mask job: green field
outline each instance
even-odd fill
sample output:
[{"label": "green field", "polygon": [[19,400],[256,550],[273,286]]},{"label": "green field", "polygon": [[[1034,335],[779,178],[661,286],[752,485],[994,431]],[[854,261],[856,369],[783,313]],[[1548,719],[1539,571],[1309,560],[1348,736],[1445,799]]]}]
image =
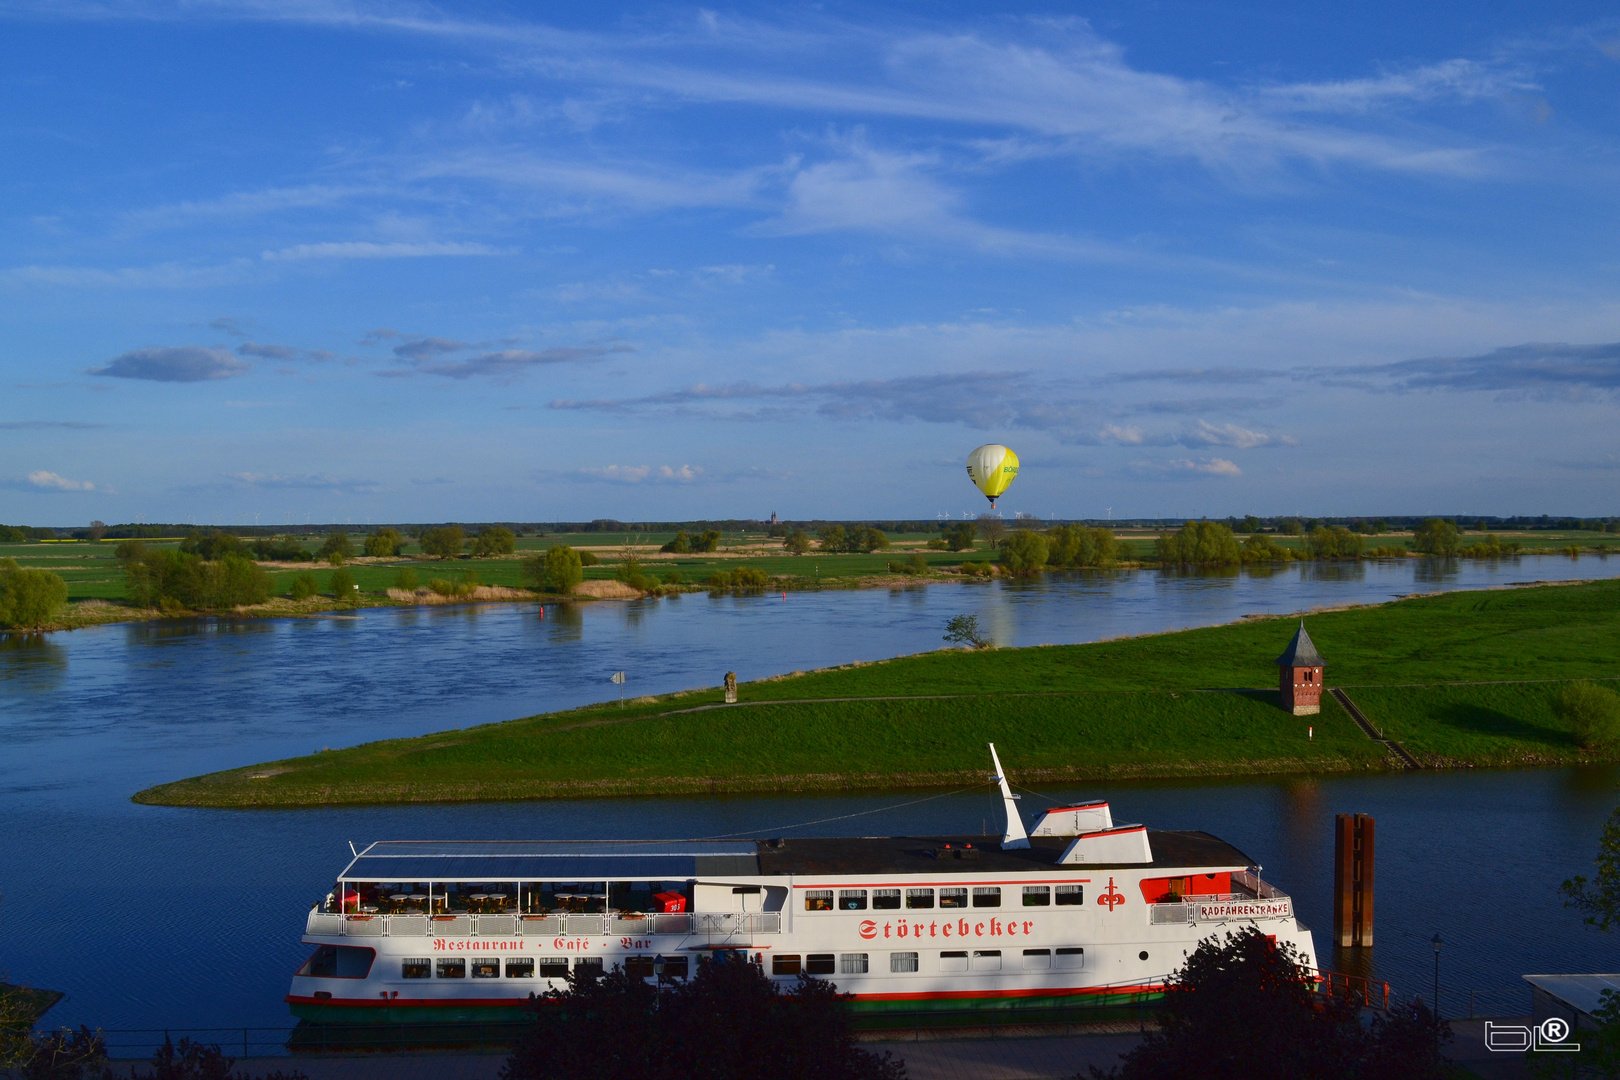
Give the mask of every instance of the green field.
[{"label": "green field", "polygon": [[[717,689],[591,707],[417,738],[388,741],[178,781],[139,793],[136,801],[173,805],[278,806],[463,801],[705,791],[775,791],[966,784],[983,781],[986,741],[998,741],[1010,773],[1022,782],[1097,777],[1333,772],[1400,768],[1330,700],[1314,718],[1294,718],[1275,707],[1273,660],[1294,629],[1284,620],[1258,619],[1217,627],[1085,645],[978,651],[951,650],[746,683],[738,706],[721,706]],[[1367,716],[1431,767],[1555,764],[1620,758],[1620,749],[1584,753],[1552,715],[1548,699],[1562,679],[1620,677],[1620,580],[1577,585],[1454,593],[1309,616],[1309,630],[1327,661],[1327,684],[1347,688]]]}]

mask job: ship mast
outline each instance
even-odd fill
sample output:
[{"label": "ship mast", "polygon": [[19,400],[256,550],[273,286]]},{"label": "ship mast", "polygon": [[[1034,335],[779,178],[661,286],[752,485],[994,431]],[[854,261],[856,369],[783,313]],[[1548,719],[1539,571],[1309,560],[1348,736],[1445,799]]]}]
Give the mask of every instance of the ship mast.
[{"label": "ship mast", "polygon": [[993,743],[988,744],[996,773],[990,778],[999,784],[1004,801],[1006,820],[1006,830],[1000,846],[1003,850],[1025,848],[1029,848],[1030,844],[1015,802],[1020,797],[1012,793]]}]

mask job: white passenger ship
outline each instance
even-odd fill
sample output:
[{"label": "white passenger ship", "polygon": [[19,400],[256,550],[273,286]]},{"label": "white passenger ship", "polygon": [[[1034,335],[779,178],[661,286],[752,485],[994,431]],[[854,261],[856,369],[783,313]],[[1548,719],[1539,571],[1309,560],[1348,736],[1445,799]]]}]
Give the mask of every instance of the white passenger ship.
[{"label": "white passenger ship", "polygon": [[1296,918],[1291,899],[1260,879],[1258,866],[1235,847],[1206,833],[1114,824],[1106,801],[1048,809],[1027,833],[991,746],[1008,822],[1000,844],[969,836],[797,839],[732,842],[376,842],[357,853],[339,876],[333,892],[309,913],[304,939],[315,951],[293,977],[287,1002],[301,1020],[347,1023],[516,1019],[529,995],[560,987],[568,970],[620,968],[643,977],[687,978],[700,957],[722,951],[743,952],[772,976],[788,982],[803,973],[833,980],[863,1011],[1093,1003],[1157,992],[1202,939],[1252,925],[1317,964],[1311,934]]}]

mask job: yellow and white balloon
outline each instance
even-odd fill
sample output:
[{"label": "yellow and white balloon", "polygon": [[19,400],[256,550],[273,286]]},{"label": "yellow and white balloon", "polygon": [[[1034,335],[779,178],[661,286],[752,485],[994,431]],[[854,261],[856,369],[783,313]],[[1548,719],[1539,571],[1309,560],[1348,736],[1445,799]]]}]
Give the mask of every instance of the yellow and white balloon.
[{"label": "yellow and white balloon", "polygon": [[999,444],[987,444],[978,447],[969,454],[967,460],[967,472],[974,485],[987,497],[993,509],[996,501],[1017,477],[1019,469],[1019,458],[1010,448]]}]

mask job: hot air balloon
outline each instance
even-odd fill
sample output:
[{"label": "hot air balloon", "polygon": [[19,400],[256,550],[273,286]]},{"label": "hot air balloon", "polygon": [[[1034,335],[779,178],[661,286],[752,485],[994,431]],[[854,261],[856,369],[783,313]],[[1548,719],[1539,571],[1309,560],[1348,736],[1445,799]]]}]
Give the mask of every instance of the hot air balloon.
[{"label": "hot air balloon", "polygon": [[1008,447],[998,444],[985,444],[973,450],[967,457],[967,471],[971,480],[988,499],[993,509],[996,500],[1016,478],[1019,470],[1018,456]]}]

